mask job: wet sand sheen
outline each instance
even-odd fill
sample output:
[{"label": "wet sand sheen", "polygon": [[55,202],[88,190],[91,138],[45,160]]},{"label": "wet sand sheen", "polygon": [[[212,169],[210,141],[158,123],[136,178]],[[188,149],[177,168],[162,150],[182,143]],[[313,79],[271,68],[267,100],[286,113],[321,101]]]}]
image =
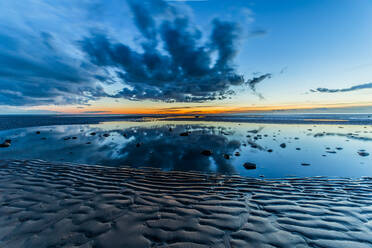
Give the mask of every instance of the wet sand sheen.
[{"label": "wet sand sheen", "polygon": [[351,179],[293,178],[274,180],[265,180],[233,176],[210,175],[190,172],[166,172],[154,169],[140,169],[81,165],[62,163],[54,164],[38,160],[20,161],[0,161],[0,247],[181,247],[356,247],[372,247],[372,178]]}]

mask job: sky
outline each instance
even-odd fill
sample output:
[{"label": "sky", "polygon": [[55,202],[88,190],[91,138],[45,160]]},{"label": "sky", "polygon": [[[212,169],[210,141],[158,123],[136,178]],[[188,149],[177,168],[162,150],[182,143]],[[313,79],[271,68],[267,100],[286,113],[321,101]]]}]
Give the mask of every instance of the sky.
[{"label": "sky", "polygon": [[327,111],[331,112],[372,113],[372,6],[372,0],[198,0],[189,1],[169,0],[83,0],[79,1],[57,0],[28,0],[20,1],[6,0],[0,2],[0,114],[84,113],[89,114],[160,114],[241,113],[275,111]]}]

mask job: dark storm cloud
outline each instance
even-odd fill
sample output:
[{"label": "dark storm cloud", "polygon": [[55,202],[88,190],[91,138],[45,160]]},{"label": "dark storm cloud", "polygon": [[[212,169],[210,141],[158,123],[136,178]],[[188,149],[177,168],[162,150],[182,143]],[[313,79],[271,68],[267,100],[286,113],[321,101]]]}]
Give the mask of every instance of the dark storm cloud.
[{"label": "dark storm cloud", "polygon": [[[41,4],[26,0],[22,4],[23,8],[19,8],[17,1],[4,1],[0,14],[0,105],[10,105],[14,106],[56,104],[87,104],[91,100],[96,100],[104,97],[123,98],[133,100],[150,100],[172,102],[201,102],[211,100],[225,99],[234,95],[237,88],[251,83],[235,70],[234,60],[238,51],[238,42],[241,31],[237,24],[216,19],[211,24],[211,31],[203,34],[182,9],[162,0],[142,1],[129,1],[127,6],[116,0],[94,3],[89,1],[67,2],[62,3],[46,0]],[[133,15],[133,22],[142,37],[133,37],[134,47],[120,41],[122,21],[128,21],[124,14]],[[110,95],[105,91],[106,85],[114,85]],[[116,13],[120,13],[118,20]]]},{"label": "dark storm cloud", "polygon": [[365,84],[355,85],[351,87],[347,88],[334,89],[322,88],[318,88],[314,90],[315,89],[309,90],[312,92],[329,93],[347,92],[348,92],[365,89],[372,89],[372,83],[367,83]]},{"label": "dark storm cloud", "polygon": [[[106,95],[100,86],[91,82],[91,74],[81,69],[72,59],[57,53],[53,49],[52,40],[52,36],[46,33],[41,33],[39,37],[13,37],[2,34],[2,41],[3,49],[0,48],[0,105],[15,105],[56,104],[83,104],[92,99],[96,99]],[[31,43],[32,48],[25,48],[26,43]],[[8,41],[11,45],[6,47]]]},{"label": "dark storm cloud", "polygon": [[[141,43],[142,51],[138,51],[125,44],[111,39],[103,33],[95,33],[83,39],[80,44],[92,63],[99,67],[109,67],[117,69],[117,75],[126,87],[112,97],[125,98],[132,100],[156,100],[170,102],[201,102],[209,100],[220,100],[236,94],[231,86],[242,86],[246,83],[254,83],[250,80],[246,81],[243,75],[236,72],[233,61],[237,53],[237,46],[240,30],[236,23],[222,21],[218,19],[213,20],[211,33],[208,39],[204,41],[202,32],[192,25],[190,19],[180,14],[163,1],[161,8],[157,7],[155,11],[150,13],[149,9],[156,8],[149,4],[142,4],[132,1],[128,2],[134,16],[134,21],[143,38]],[[264,75],[259,79],[252,79],[257,83],[268,77]]]}]

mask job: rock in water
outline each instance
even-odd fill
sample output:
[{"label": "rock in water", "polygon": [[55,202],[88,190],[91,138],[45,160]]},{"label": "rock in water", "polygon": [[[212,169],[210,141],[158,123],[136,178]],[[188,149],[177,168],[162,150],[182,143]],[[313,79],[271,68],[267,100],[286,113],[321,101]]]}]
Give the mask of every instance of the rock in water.
[{"label": "rock in water", "polygon": [[247,162],[242,165],[246,168],[245,169],[251,170],[252,169],[256,169],[256,164],[248,162]]},{"label": "rock in water", "polygon": [[8,142],[5,142],[1,144],[0,145],[1,148],[6,148],[10,146],[12,144]]},{"label": "rock in water", "polygon": [[205,150],[201,152],[202,155],[207,156],[211,156],[212,155],[212,151],[208,150]]},{"label": "rock in water", "polygon": [[226,159],[230,159],[230,155],[228,154],[224,154],[224,158]]},{"label": "rock in water", "polygon": [[363,157],[369,156],[369,153],[364,151],[359,151],[358,154]]},{"label": "rock in water", "polygon": [[91,132],[91,133],[89,134],[93,136],[97,134],[95,132]]},{"label": "rock in water", "polygon": [[180,133],[180,136],[188,136],[190,134],[187,132],[182,132],[184,133]]},{"label": "rock in water", "polygon": [[235,156],[240,156],[240,153],[239,152],[235,152]]},{"label": "rock in water", "polygon": [[286,144],[285,143],[281,143],[283,144],[280,144],[281,149],[282,148],[286,148]]},{"label": "rock in water", "polygon": [[310,164],[308,163],[301,163],[302,166],[310,166]]}]

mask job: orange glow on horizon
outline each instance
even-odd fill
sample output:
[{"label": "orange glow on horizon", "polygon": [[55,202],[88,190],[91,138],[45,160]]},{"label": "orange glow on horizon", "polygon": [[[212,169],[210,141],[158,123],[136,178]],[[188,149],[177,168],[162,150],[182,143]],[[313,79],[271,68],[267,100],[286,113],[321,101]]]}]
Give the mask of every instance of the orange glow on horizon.
[{"label": "orange glow on horizon", "polygon": [[142,115],[161,114],[166,115],[173,114],[177,115],[206,114],[221,114],[244,113],[254,113],[274,111],[297,110],[303,110],[320,109],[325,108],[330,110],[338,108],[363,107],[372,106],[372,103],[342,103],[338,104],[319,104],[297,105],[265,106],[236,107],[226,106],[200,106],[194,107],[190,106],[184,107],[154,108],[134,108],[112,107],[99,107],[101,108],[88,107],[83,109],[79,109],[75,107],[52,107],[46,109],[53,110],[68,114],[138,114]]}]

